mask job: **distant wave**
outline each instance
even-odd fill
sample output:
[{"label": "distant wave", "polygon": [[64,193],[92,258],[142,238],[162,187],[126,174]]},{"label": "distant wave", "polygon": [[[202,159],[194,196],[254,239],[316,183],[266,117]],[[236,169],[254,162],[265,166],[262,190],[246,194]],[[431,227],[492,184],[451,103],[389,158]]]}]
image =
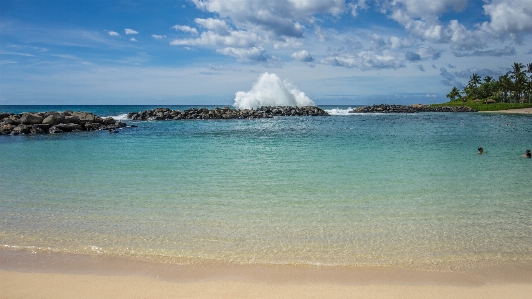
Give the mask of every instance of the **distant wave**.
[{"label": "distant wave", "polygon": [[331,109],[324,109],[325,111],[331,115],[338,115],[343,116],[352,115],[354,114],[348,112],[353,110],[353,108],[349,107],[346,109],[335,108]]},{"label": "distant wave", "polygon": [[113,116],[109,116],[118,121],[121,121],[128,120],[127,115],[129,114],[119,114],[121,115]]},{"label": "distant wave", "polygon": [[236,93],[235,101],[233,106],[238,109],[245,109],[258,108],[262,106],[315,106],[314,102],[301,91],[285,80],[281,80],[276,74],[271,74],[266,72],[262,74],[254,84],[252,88],[249,92],[240,91]]}]

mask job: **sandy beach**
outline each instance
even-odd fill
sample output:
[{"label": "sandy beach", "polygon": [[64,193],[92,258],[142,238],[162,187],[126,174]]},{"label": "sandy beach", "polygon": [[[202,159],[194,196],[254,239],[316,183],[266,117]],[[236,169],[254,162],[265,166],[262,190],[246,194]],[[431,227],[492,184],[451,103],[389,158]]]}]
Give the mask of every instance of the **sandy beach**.
[{"label": "sandy beach", "polygon": [[0,298],[116,298],[499,298],[529,298],[532,293],[532,284],[489,284],[469,286],[453,285],[404,283],[400,284],[389,283],[361,284],[350,284],[330,282],[311,283],[307,282],[271,282],[247,281],[231,279],[213,280],[205,280],[186,282],[174,282],[139,276],[113,276],[81,274],[33,273],[0,271]]},{"label": "sandy beach", "polygon": [[424,271],[417,269],[405,269],[389,267],[342,267],[231,265],[176,265],[78,255],[38,254],[0,250],[0,298],[192,298],[529,298],[532,293],[532,267],[521,263],[489,268],[470,269],[463,271]]},{"label": "sandy beach", "polygon": [[523,108],[519,109],[510,109],[506,110],[488,111],[482,111],[482,113],[494,113],[513,114],[532,114],[532,108]]}]

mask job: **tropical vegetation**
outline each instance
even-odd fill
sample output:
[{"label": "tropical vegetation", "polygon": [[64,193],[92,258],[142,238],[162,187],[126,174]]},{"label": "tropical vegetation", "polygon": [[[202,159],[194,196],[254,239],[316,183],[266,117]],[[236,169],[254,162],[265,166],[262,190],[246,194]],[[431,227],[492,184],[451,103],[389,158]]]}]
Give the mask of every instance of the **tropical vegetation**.
[{"label": "tropical vegetation", "polygon": [[468,106],[480,111],[487,110],[502,110],[507,109],[532,107],[532,62],[526,65],[515,62],[512,66],[512,70],[496,79],[490,76],[482,78],[476,73],[471,74],[469,81],[465,87],[461,90],[454,86],[447,96],[451,101],[444,105],[455,105]]}]

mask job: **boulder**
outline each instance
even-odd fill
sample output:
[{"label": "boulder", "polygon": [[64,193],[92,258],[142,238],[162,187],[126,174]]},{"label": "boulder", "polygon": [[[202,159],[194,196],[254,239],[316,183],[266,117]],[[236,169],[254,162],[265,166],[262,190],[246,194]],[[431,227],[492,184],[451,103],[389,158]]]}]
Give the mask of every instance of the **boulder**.
[{"label": "boulder", "polygon": [[26,134],[30,133],[31,128],[32,127],[27,125],[21,124],[14,128],[12,132],[17,132],[14,134]]},{"label": "boulder", "polygon": [[63,132],[81,131],[83,129],[81,125],[80,124],[70,123],[64,124],[60,123],[62,124],[58,124],[50,128],[51,131],[52,129],[57,130],[57,129]]},{"label": "boulder", "polygon": [[47,125],[53,126],[60,123],[64,123],[66,120],[65,121],[65,116],[61,114],[51,114],[44,118],[44,119],[42,123],[45,124],[49,124]]},{"label": "boulder", "polygon": [[0,127],[0,134],[5,135],[7,135],[11,133],[15,127],[15,125],[9,124],[5,124],[1,126]]},{"label": "boulder", "polygon": [[111,124],[115,124],[116,122],[116,120],[111,117],[106,117],[108,118],[103,119],[103,123],[107,125]]},{"label": "boulder", "polygon": [[25,125],[28,125],[41,124],[43,120],[43,117],[38,115],[39,114],[28,113],[24,113],[20,119],[20,122]]},{"label": "boulder", "polygon": [[30,134],[46,134],[46,130],[45,132],[41,127],[33,125],[30,130]]},{"label": "boulder", "polygon": [[92,113],[86,112],[73,112],[72,115],[73,116],[77,117],[79,120],[79,124],[83,125],[86,123],[104,123],[104,120],[100,117]]},{"label": "boulder", "polygon": [[68,124],[80,124],[80,120],[78,116],[70,115],[72,116],[65,116],[65,123]]},{"label": "boulder", "polygon": [[4,119],[5,118],[7,118],[12,114],[8,113],[0,112],[0,121]]}]

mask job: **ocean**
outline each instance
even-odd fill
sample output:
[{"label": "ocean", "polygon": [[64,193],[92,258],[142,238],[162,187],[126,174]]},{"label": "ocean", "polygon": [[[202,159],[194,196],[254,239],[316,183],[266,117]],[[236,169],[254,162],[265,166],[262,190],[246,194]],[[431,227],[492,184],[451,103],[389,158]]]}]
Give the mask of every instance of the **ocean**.
[{"label": "ocean", "polygon": [[[532,146],[532,116],[472,113],[348,114],[348,106],[319,106],[334,115],[325,117],[277,117],[270,119],[256,119],[173,121],[133,121],[125,119],[125,113],[161,107],[183,110],[193,106],[125,106],[0,106],[2,112],[85,110],[101,116],[113,116],[137,127],[122,128],[118,135],[100,131],[46,135],[0,136],[0,239],[2,250],[42,253],[91,255],[176,264],[238,264],[346,266],[407,266],[436,269],[515,262],[532,262],[532,160],[520,156]],[[477,147],[484,147],[484,155],[477,154]]]}]

